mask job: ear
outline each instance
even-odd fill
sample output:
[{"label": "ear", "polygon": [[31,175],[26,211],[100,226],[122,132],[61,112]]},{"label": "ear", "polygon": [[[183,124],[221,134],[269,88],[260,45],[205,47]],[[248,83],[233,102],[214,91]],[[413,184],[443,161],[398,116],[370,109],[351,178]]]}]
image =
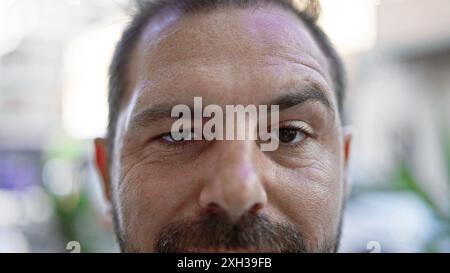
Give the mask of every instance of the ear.
[{"label": "ear", "polygon": [[112,195],[110,178],[109,171],[109,164],[108,157],[109,159],[107,144],[107,140],[103,138],[97,138],[94,140],[95,148],[95,162],[103,183],[103,190],[105,197],[110,204],[112,200]]},{"label": "ear", "polygon": [[344,156],[344,188],[345,194],[347,197],[350,195],[349,176],[349,167],[351,148],[353,142],[354,136],[354,128],[350,126],[345,126],[343,129],[343,146],[344,152],[343,150]]}]

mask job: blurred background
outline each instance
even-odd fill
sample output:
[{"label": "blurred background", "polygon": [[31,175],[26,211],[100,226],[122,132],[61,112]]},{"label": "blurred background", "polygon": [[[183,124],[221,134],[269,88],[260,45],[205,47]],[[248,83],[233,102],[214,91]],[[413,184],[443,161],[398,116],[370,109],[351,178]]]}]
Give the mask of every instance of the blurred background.
[{"label": "blurred background", "polygon": [[[93,161],[92,138],[104,135],[107,121],[107,70],[114,45],[129,18],[131,0],[1,0],[0,8],[0,252],[72,252],[71,241],[80,242],[81,252],[118,252]],[[344,58],[349,73],[348,118],[356,133],[350,171],[352,191],[345,211],[341,252],[450,252],[450,0],[321,0],[323,10],[320,23]]]}]

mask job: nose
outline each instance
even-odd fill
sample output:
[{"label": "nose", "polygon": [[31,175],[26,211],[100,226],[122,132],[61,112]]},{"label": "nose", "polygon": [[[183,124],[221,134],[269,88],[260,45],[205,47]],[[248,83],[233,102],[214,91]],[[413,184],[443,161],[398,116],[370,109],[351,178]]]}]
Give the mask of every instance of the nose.
[{"label": "nose", "polygon": [[200,193],[199,202],[201,207],[208,210],[223,210],[233,222],[239,219],[244,213],[249,212],[255,214],[267,205],[267,195],[260,175],[253,160],[254,148],[254,142],[250,141],[224,141],[219,145],[223,145],[218,153],[220,153],[215,166],[211,173],[210,179],[207,180]]}]

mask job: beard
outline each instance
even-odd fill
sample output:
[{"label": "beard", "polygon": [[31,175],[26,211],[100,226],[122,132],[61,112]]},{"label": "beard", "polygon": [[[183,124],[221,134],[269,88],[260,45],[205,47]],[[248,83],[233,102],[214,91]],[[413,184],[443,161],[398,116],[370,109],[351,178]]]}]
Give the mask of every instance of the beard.
[{"label": "beard", "polygon": [[[236,221],[232,222],[224,212],[206,212],[196,219],[184,219],[170,223],[162,228],[154,243],[154,252],[169,253],[208,252],[259,252],[272,253],[276,252],[285,253],[311,253],[316,252],[323,253],[334,252],[338,249],[341,226],[340,220],[337,233],[331,238],[325,239],[320,243],[305,242],[306,236],[292,224],[272,221],[266,216],[262,214],[255,214],[247,213],[242,216]],[[132,246],[133,244],[124,239],[123,232],[117,232],[119,244],[122,252],[140,252],[138,248]],[[116,232],[118,227],[116,220]]]}]

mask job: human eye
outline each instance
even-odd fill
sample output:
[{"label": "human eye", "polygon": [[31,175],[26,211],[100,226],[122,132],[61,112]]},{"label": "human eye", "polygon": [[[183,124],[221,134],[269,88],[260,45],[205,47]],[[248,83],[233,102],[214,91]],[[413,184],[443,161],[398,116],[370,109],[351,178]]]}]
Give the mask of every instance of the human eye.
[{"label": "human eye", "polygon": [[178,145],[182,146],[188,144],[188,143],[197,139],[202,139],[200,138],[199,137],[199,133],[195,131],[197,130],[192,129],[190,130],[178,131],[174,131],[168,132],[161,134],[158,138],[163,144],[170,145],[175,146],[173,145]]},{"label": "human eye", "polygon": [[276,137],[279,141],[280,145],[290,146],[296,146],[300,145],[309,137],[314,134],[314,132],[311,126],[305,122],[301,121],[288,121],[286,122],[280,123],[277,130],[271,131],[271,137]]}]

